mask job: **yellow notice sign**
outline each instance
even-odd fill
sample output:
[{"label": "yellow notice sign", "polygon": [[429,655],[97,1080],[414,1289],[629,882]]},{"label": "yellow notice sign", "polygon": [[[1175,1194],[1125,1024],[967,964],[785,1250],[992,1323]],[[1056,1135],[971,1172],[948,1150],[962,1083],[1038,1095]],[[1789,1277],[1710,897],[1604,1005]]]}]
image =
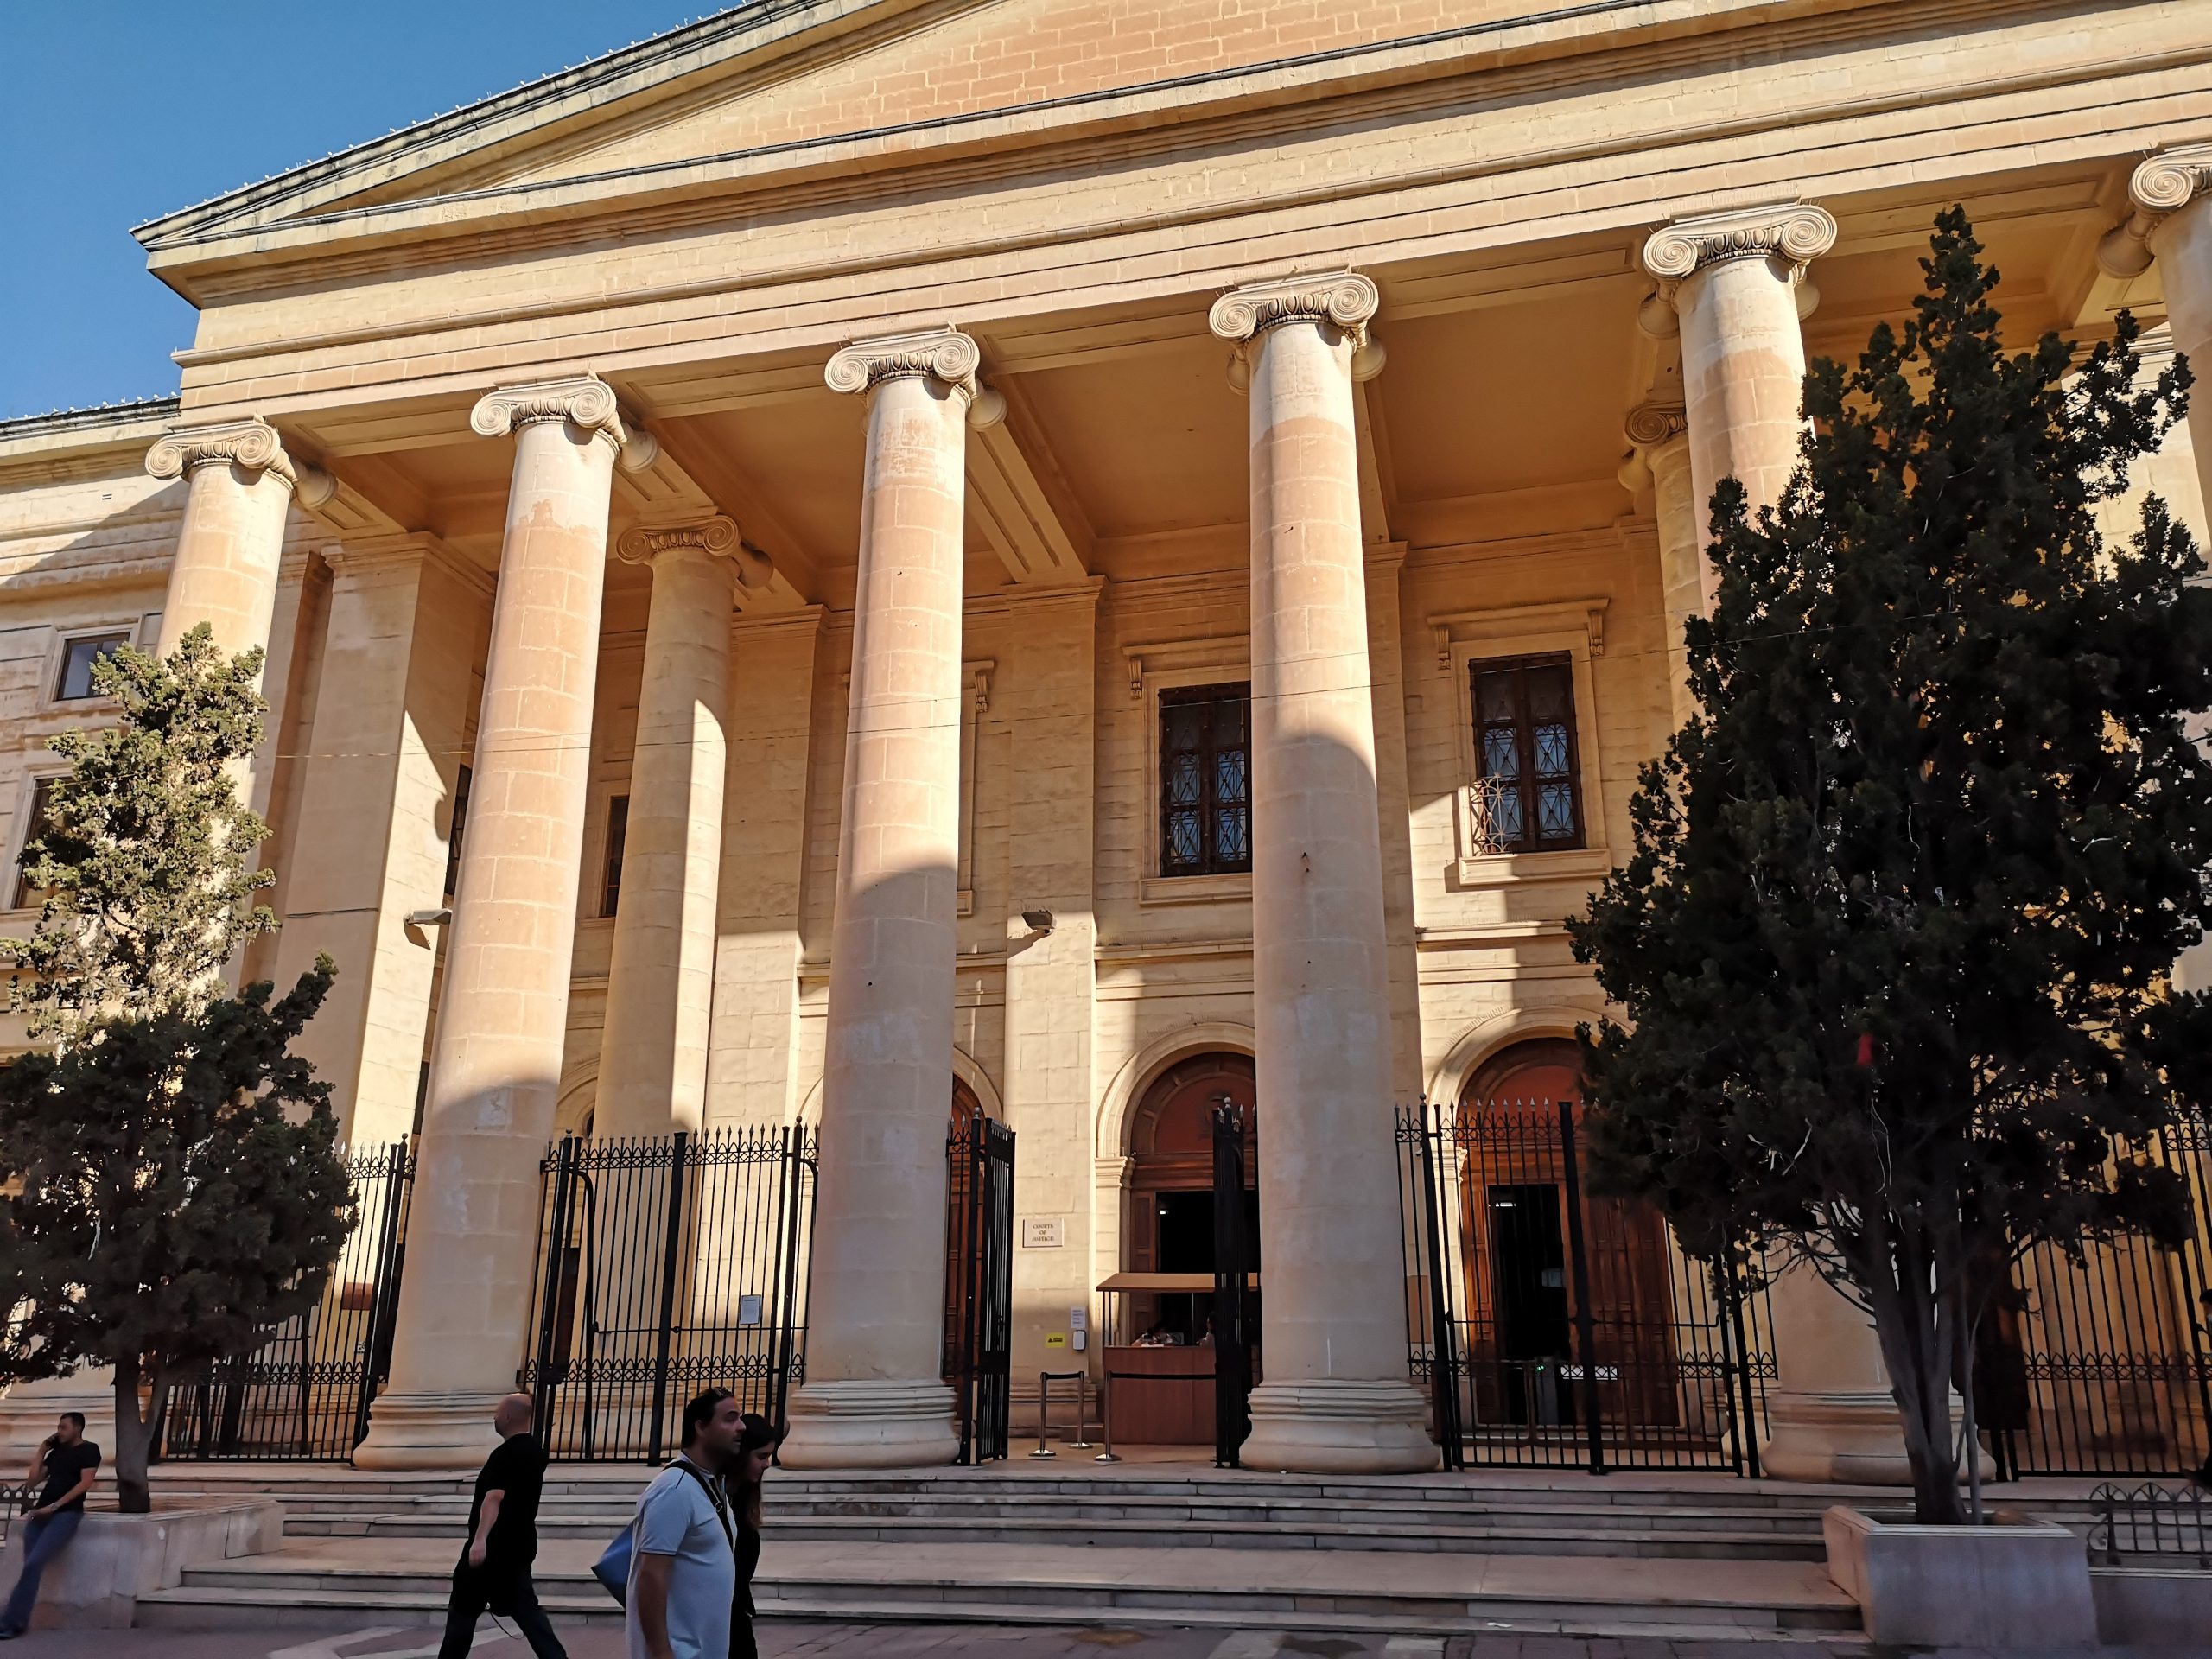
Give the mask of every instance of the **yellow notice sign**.
[{"label": "yellow notice sign", "polygon": [[1068,1338],[1065,1332],[1054,1332],[1046,1333],[1045,1339],[1045,1345],[1050,1349],[1063,1349],[1067,1346]]}]

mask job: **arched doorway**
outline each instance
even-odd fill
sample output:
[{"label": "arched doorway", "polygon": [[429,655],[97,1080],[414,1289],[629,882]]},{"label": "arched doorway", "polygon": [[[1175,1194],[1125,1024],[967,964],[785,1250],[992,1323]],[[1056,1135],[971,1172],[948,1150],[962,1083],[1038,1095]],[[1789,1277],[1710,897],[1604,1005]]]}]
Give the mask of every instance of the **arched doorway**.
[{"label": "arched doorway", "polygon": [[1679,1423],[1681,1404],[1675,1382],[1671,1254],[1662,1218],[1648,1204],[1582,1196],[1582,1241],[1580,1270],[1572,1253],[1561,1109],[1579,1125],[1583,1094],[1579,1052],[1572,1041],[1545,1039],[1517,1042],[1488,1058],[1471,1077],[1460,1103],[1460,1222],[1477,1420],[1539,1427],[1580,1421],[1577,1284],[1586,1287],[1598,1365],[1599,1406],[1609,1423],[1665,1427]]},{"label": "arched doorway", "polygon": [[[1131,1118],[1129,1224],[1124,1233],[1124,1266],[1131,1272],[1209,1274],[1216,1268],[1212,1113],[1222,1103],[1241,1108],[1248,1127],[1244,1154],[1246,1226],[1252,1270],[1258,1271],[1257,1116],[1255,1066],[1249,1055],[1216,1051],[1189,1057],[1166,1070],[1148,1085]],[[1126,1318],[1133,1334],[1147,1333],[1182,1344],[1198,1344],[1207,1331],[1212,1298],[1205,1294],[1135,1295]]]}]

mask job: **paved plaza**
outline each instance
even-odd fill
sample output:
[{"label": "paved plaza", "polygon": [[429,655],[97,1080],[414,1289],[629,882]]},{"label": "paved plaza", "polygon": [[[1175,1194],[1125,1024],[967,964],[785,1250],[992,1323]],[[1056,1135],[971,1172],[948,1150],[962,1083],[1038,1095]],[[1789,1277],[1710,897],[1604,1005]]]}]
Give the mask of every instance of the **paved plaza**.
[{"label": "paved plaza", "polygon": [[[1452,1637],[1294,1634],[1265,1630],[1134,1630],[919,1624],[771,1623],[761,1629],[759,1646],[765,1659],[1866,1659],[1881,1651],[1857,1640],[1675,1641],[1658,1637],[1593,1638],[1510,1634]],[[435,1630],[365,1628],[357,1631],[210,1630],[41,1631],[10,1651],[22,1659],[430,1659],[437,1649]],[[572,1659],[622,1659],[624,1635],[616,1626],[596,1625],[561,1631]],[[488,1619],[480,1625],[472,1659],[528,1659],[528,1647],[519,1637],[502,1635]],[[2015,1648],[1999,1656],[1990,1649],[1949,1649],[1917,1655],[1915,1659],[2040,1659]],[[2174,1659],[2183,1649],[2101,1648],[2094,1659]]]}]

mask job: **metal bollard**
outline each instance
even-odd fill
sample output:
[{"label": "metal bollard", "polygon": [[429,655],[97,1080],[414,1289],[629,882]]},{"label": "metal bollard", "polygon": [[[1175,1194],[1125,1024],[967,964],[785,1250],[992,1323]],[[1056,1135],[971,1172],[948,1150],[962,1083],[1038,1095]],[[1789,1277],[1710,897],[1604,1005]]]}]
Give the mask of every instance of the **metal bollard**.
[{"label": "metal bollard", "polygon": [[1077,1421],[1075,1427],[1076,1440],[1065,1442],[1072,1449],[1090,1449],[1093,1443],[1084,1438],[1087,1432],[1088,1371],[1079,1371],[1073,1374],[1077,1382]]},{"label": "metal bollard", "polygon": [[1052,1373],[1040,1370],[1039,1425],[1039,1440],[1037,1447],[1027,1454],[1033,1459],[1054,1459],[1058,1454],[1047,1446],[1049,1414],[1049,1382]]},{"label": "metal bollard", "polygon": [[1104,1448],[1093,1459],[1095,1462],[1104,1464],[1118,1463],[1121,1459],[1113,1451],[1110,1417],[1110,1387],[1111,1373],[1109,1369],[1102,1369],[1101,1383],[1102,1431]]}]

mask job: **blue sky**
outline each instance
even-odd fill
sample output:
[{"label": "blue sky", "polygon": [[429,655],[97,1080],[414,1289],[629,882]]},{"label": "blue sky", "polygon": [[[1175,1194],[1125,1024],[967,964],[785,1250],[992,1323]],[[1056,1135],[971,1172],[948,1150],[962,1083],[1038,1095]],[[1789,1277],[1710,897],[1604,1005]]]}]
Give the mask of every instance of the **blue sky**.
[{"label": "blue sky", "polygon": [[714,0],[327,0],[272,10],[201,0],[0,0],[0,417],[175,391],[179,373],[168,353],[191,343],[194,312],[147,271],[130,226],[719,10]]}]

